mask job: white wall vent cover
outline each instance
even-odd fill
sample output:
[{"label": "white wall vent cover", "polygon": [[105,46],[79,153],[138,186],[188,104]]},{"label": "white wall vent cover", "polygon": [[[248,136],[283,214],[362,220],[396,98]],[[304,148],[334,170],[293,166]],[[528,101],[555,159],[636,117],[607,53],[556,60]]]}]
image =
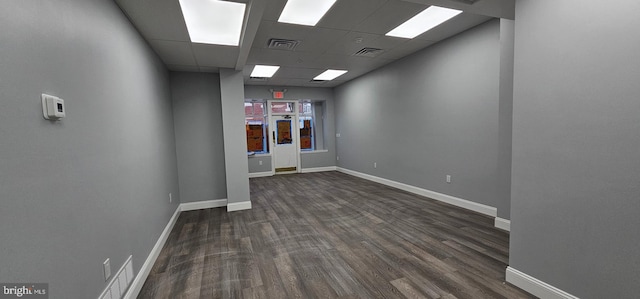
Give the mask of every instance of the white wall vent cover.
[{"label": "white wall vent cover", "polygon": [[291,51],[295,51],[295,49],[300,43],[300,41],[296,40],[291,40],[283,39],[273,38],[269,40],[268,44],[268,48],[270,49],[274,49]]},{"label": "white wall vent cover", "polygon": [[381,50],[383,49],[374,48],[366,47],[362,49],[353,54],[353,56],[365,57],[369,57],[371,58],[375,57],[385,51]]}]

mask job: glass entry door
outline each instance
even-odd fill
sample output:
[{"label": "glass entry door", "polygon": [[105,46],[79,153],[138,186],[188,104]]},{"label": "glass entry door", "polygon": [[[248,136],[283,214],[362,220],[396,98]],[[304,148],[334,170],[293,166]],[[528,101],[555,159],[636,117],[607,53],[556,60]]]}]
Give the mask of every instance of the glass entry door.
[{"label": "glass entry door", "polygon": [[272,133],[274,168],[276,173],[291,172],[297,172],[298,157],[297,142],[298,134],[296,134],[296,117],[291,115],[274,115],[272,118]]}]

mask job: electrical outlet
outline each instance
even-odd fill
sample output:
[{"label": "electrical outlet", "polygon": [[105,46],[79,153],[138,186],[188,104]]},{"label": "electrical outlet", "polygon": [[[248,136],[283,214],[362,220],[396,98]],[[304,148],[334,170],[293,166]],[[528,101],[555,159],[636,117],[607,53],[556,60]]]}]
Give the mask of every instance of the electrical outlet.
[{"label": "electrical outlet", "polygon": [[172,193],[169,193],[169,202],[172,203]]},{"label": "electrical outlet", "polygon": [[262,160],[259,160],[259,165],[263,165],[263,164]]},{"label": "electrical outlet", "polygon": [[111,275],[110,259],[108,258],[103,262],[103,267],[105,280],[107,282]]},{"label": "electrical outlet", "polygon": [[451,183],[451,175],[446,175],[446,181],[447,183]]},{"label": "electrical outlet", "polygon": [[373,165],[374,168],[377,168],[377,162],[374,162]]},{"label": "electrical outlet", "polygon": [[336,160],[340,160],[339,156],[336,156]]},{"label": "electrical outlet", "polygon": [[340,138],[341,136],[340,132],[339,134],[338,132],[336,135],[337,138]]}]

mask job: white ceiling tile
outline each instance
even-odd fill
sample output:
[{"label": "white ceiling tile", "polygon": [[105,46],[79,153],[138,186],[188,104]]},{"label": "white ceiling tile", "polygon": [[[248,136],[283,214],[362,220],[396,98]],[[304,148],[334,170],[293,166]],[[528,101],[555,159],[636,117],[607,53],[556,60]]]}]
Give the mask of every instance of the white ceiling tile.
[{"label": "white ceiling tile", "polygon": [[361,68],[377,63],[378,58],[373,58],[350,56],[339,55],[331,54],[324,54],[313,61],[309,63],[314,68],[337,69],[343,69],[350,70],[354,68]]},{"label": "white ceiling tile", "polygon": [[147,39],[181,41],[190,41],[188,33],[178,0],[130,1],[132,0],[116,0],[116,2],[127,15],[134,25],[142,34]]},{"label": "white ceiling tile", "polygon": [[297,48],[298,51],[313,51],[321,54],[349,33],[349,31],[323,28],[319,27],[315,27],[309,35],[304,37],[301,43]]},{"label": "white ceiling tile", "polygon": [[191,48],[191,43],[189,42],[163,41],[165,40],[151,40],[150,43],[152,47],[161,58],[165,64],[170,65],[190,65],[195,66],[196,64]]},{"label": "white ceiling tile", "polygon": [[[358,51],[366,47],[381,49],[386,52],[408,41],[405,39],[393,37],[388,37],[383,35],[358,32],[353,31],[341,38],[332,45],[325,53],[345,55],[352,55]],[[357,38],[360,42],[355,42]]]},{"label": "white ceiling tile", "polygon": [[245,83],[246,85],[263,86],[269,85],[269,82],[267,81],[256,81],[245,79]]},{"label": "white ceiling tile", "polygon": [[353,29],[357,31],[384,35],[399,25],[403,23],[428,7],[428,5],[419,4],[401,1],[389,1],[378,10]]},{"label": "white ceiling tile", "polygon": [[[351,55],[363,48],[368,46],[381,37],[381,35],[372,34],[357,32],[351,32],[334,42],[332,46],[327,49],[325,53],[344,55]],[[357,42],[356,39],[361,39],[361,42]]]},{"label": "white ceiling tile", "polygon": [[305,86],[303,85],[309,83],[310,79],[297,79],[275,78],[271,78],[267,83],[268,85],[277,86]]},{"label": "white ceiling tile", "polygon": [[419,39],[432,40],[439,41],[456,34],[478,25],[483,23],[494,18],[473,14],[463,13],[461,14],[446,22],[446,23],[436,27],[415,38]]},{"label": "white ceiling tile", "polygon": [[348,81],[344,80],[333,80],[325,83],[322,87],[332,88],[342,84]]},{"label": "white ceiling tile", "polygon": [[377,10],[381,6],[388,0],[339,0],[334,5],[320,21],[317,25],[319,27],[336,29],[349,30],[353,29],[353,28],[364,20]]},{"label": "white ceiling tile", "polygon": [[309,68],[287,67],[281,67],[276,74],[276,78],[299,78],[311,80],[316,76],[324,71],[326,69],[318,68]]},{"label": "white ceiling tile", "polygon": [[235,68],[239,52],[239,47],[202,44],[192,44],[193,52],[198,66],[203,67]]},{"label": "white ceiling tile", "polygon": [[243,69],[243,77],[245,78],[249,78],[255,65],[246,65]]},{"label": "white ceiling tile", "polygon": [[219,73],[219,67],[199,67],[200,72],[213,73]]},{"label": "white ceiling tile", "polygon": [[269,40],[272,38],[296,40],[300,40],[301,41],[312,33],[314,29],[313,27],[281,23],[270,21],[262,21],[255,38],[253,46],[255,48],[267,48]]},{"label": "white ceiling tile", "polygon": [[264,0],[269,2],[268,3],[263,16],[263,20],[273,21],[277,21],[279,18],[286,4],[287,0]]},{"label": "white ceiling tile", "polygon": [[172,71],[185,72],[199,72],[199,68],[197,66],[187,65],[167,65],[167,68]]},{"label": "white ceiling tile", "polygon": [[334,81],[325,81],[321,82],[307,82],[303,85],[301,86],[308,87],[327,88],[330,88],[332,84],[330,84]]},{"label": "white ceiling tile", "polygon": [[320,55],[319,53],[310,52],[290,51],[266,49],[253,48],[249,56],[247,63],[253,65],[257,64],[285,66],[302,67],[309,61],[313,61],[316,57]]},{"label": "white ceiling tile", "polygon": [[412,39],[386,52],[379,56],[379,58],[386,59],[399,59],[404,57],[413,53],[429,46],[437,42],[435,41],[426,40],[418,39]]},{"label": "white ceiling tile", "polygon": [[470,13],[499,18],[514,19],[515,15],[515,1],[509,0],[487,0],[477,1],[474,4],[470,5],[460,1],[450,0],[401,0],[404,1],[428,5],[435,5],[455,9],[462,10],[466,13]]}]

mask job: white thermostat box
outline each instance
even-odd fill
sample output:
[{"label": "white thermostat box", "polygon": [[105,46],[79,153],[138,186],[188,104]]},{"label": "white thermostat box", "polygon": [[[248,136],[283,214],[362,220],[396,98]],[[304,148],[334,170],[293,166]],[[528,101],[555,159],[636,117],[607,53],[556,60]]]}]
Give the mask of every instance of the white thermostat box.
[{"label": "white thermostat box", "polygon": [[64,100],[57,97],[45,94],[42,94],[42,98],[43,112],[44,118],[48,120],[59,120],[66,116],[64,104]]}]

